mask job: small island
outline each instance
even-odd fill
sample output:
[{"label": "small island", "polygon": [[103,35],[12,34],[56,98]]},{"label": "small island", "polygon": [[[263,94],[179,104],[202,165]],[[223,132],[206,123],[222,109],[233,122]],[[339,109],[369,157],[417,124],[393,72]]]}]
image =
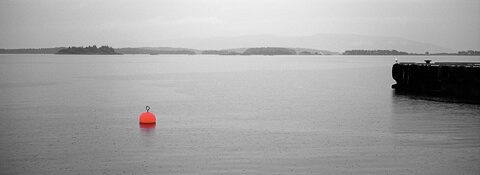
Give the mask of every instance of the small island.
[{"label": "small island", "polygon": [[98,48],[97,47],[96,45],[92,45],[94,46],[82,47],[70,47],[62,49],[57,52],[57,54],[72,54],[91,55],[121,55],[121,53],[117,53],[112,47],[106,46],[102,46]]}]

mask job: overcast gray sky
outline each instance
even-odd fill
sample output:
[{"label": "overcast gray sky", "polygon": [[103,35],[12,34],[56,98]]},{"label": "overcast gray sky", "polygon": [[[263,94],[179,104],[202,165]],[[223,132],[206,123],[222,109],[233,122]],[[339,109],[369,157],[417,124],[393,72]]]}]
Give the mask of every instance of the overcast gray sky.
[{"label": "overcast gray sky", "polygon": [[0,48],[34,48],[64,46],[109,45],[114,47],[161,46],[168,46],[168,39],[205,38],[223,36],[237,36],[257,34],[272,34],[280,36],[306,36],[321,33],[343,33],[397,37],[440,45],[460,50],[474,49],[480,51],[480,0],[314,0],[167,0],[149,1],[127,0],[25,0],[0,0]]}]

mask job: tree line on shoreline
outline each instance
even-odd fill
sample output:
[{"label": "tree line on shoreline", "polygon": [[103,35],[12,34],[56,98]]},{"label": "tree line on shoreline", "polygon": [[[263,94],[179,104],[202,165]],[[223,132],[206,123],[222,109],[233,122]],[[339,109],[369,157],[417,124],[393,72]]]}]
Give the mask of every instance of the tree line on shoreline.
[{"label": "tree line on shoreline", "polygon": [[344,52],[343,55],[407,55],[410,53],[404,52],[403,52],[395,50],[348,50]]},{"label": "tree line on shoreline", "polygon": [[94,46],[80,47],[70,47],[59,50],[56,54],[74,54],[93,55],[119,55],[120,53],[115,52],[115,51],[112,47],[106,46],[97,47],[96,45],[92,45]]},{"label": "tree line on shoreline", "polygon": [[344,52],[343,55],[480,55],[480,51],[475,51],[471,50],[465,51],[460,51],[457,53],[431,53],[427,52],[423,54],[413,53],[404,52],[395,50],[348,50]]},{"label": "tree line on shoreline", "polygon": [[[206,50],[200,51],[191,49],[175,48],[123,48],[113,49],[112,47],[106,46],[97,47],[96,44],[92,46],[82,47],[58,47],[54,48],[26,49],[0,49],[0,54],[73,54],[96,55],[106,55],[129,54],[148,54],[152,55],[165,54],[186,54],[190,55],[199,54],[222,55],[323,55],[323,53],[310,49],[310,51],[296,49],[297,51],[291,48],[275,47],[261,47],[241,49],[219,50]],[[428,53],[428,52],[420,54],[416,53],[410,53],[394,50],[347,50],[341,55],[448,55],[473,56],[480,55],[480,51],[469,50],[467,51],[460,51],[457,53]]]}]

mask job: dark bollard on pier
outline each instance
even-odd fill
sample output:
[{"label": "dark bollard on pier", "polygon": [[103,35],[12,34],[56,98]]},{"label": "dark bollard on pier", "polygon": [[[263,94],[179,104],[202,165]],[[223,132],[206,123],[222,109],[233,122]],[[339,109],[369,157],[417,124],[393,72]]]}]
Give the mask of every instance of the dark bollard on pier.
[{"label": "dark bollard on pier", "polygon": [[391,85],[396,91],[410,94],[419,95],[436,96],[449,100],[480,104],[480,62],[439,62],[431,63],[431,60],[425,60],[425,63],[403,62],[395,63],[392,68],[392,75],[397,84]]}]

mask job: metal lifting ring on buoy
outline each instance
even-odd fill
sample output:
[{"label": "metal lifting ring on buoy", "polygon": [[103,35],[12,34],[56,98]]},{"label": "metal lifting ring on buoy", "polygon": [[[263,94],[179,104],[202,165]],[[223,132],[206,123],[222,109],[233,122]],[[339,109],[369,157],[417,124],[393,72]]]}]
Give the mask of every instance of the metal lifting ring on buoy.
[{"label": "metal lifting ring on buoy", "polygon": [[146,110],[147,112],[142,113],[139,119],[139,122],[142,124],[151,124],[156,123],[156,118],[154,114],[150,112],[149,113],[150,107],[148,106],[146,106]]}]

